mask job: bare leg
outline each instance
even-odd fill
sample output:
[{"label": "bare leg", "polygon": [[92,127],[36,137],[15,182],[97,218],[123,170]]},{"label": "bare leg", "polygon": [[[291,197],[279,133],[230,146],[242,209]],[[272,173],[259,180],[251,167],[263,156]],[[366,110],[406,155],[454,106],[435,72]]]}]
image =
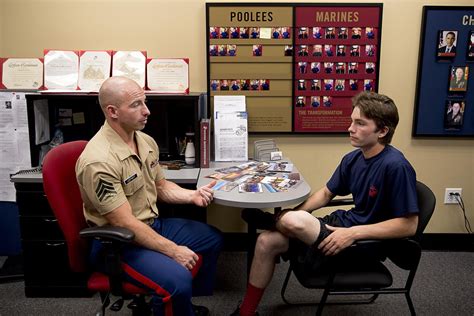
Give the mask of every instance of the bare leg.
[{"label": "bare leg", "polygon": [[282,216],[276,225],[277,230],[286,236],[298,239],[302,241],[308,245],[313,245],[319,235],[320,231],[320,223],[318,219],[309,213],[305,211],[291,211],[293,212],[288,212]]},{"label": "bare leg", "polygon": [[255,254],[253,259],[250,273],[249,282],[256,287],[265,289],[270,282],[275,268],[275,263],[277,256],[287,251],[289,243],[288,237],[277,231],[265,231],[259,235],[256,243]]}]

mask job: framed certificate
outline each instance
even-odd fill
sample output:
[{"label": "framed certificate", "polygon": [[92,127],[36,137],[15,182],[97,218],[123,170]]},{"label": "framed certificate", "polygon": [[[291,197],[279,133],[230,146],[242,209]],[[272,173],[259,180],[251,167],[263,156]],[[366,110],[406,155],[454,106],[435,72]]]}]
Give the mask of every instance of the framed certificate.
[{"label": "framed certificate", "polygon": [[0,89],[36,90],[41,88],[43,84],[43,63],[41,59],[37,58],[6,58],[4,59],[0,59],[1,70],[0,68]]},{"label": "framed certificate", "polygon": [[137,82],[141,86],[139,87],[145,88],[145,77],[146,55],[146,51],[114,51],[112,59],[112,76],[123,76],[131,79]]},{"label": "framed certificate", "polygon": [[79,63],[79,56],[77,51],[44,50],[44,86],[46,90],[53,90],[57,89],[62,90],[77,90]]},{"label": "framed certificate", "polygon": [[150,90],[157,93],[176,93],[189,94],[189,59],[185,58],[186,59],[149,59],[147,63],[147,85]]},{"label": "framed certificate", "polygon": [[102,83],[108,78],[110,77],[111,69],[111,62],[112,58],[111,55],[111,51],[80,51],[79,77],[78,86],[80,90],[85,90],[94,92],[98,92]]}]

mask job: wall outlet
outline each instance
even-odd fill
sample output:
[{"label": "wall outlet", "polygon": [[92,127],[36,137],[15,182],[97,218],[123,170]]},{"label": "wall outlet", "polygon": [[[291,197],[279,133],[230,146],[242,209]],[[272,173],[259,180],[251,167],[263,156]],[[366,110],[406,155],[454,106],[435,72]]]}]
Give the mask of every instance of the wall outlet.
[{"label": "wall outlet", "polygon": [[460,198],[462,194],[462,188],[446,188],[445,191],[444,204],[458,204],[458,202],[456,196],[452,195],[454,193],[460,194],[459,195]]}]

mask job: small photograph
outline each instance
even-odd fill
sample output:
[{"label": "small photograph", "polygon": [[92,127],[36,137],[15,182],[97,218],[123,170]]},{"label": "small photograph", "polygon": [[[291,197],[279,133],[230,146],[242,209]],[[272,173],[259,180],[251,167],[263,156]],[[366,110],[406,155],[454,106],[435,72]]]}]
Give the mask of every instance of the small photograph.
[{"label": "small photograph", "polygon": [[227,45],[218,45],[218,55],[221,56],[226,56],[227,54]]},{"label": "small photograph", "polygon": [[240,84],[240,80],[232,80],[231,83],[231,90],[234,91],[239,91],[241,88]]},{"label": "small photograph", "polygon": [[349,64],[348,73],[351,74],[357,74],[358,72],[358,63],[356,62],[350,62]]},{"label": "small photograph", "polygon": [[367,79],[365,80],[364,81],[364,90],[367,91],[374,91],[374,83],[372,79]]},{"label": "small photograph", "polygon": [[273,27],[272,30],[272,38],[274,39],[278,39],[282,38],[281,29],[280,27]]},{"label": "small photograph", "polygon": [[449,91],[452,92],[466,92],[467,90],[467,86],[469,74],[469,67],[467,66],[451,66],[450,68],[450,72]]},{"label": "small photograph", "polygon": [[209,34],[211,39],[215,39],[219,38],[219,29],[220,28],[216,27],[211,26],[210,29]]},{"label": "small photograph", "polygon": [[324,48],[326,56],[330,57],[334,56],[334,49],[333,45],[325,45]]},{"label": "small photograph", "polygon": [[321,39],[322,38],[322,34],[321,29],[320,27],[313,27],[312,30],[312,34],[313,38],[317,39]]},{"label": "small photograph", "polygon": [[298,80],[297,90],[302,91],[302,90],[306,90],[306,84],[304,79],[299,79],[301,80]]},{"label": "small photograph", "polygon": [[250,38],[255,39],[259,38],[260,36],[260,28],[258,27],[251,27],[250,30]]},{"label": "small photograph", "polygon": [[373,27],[366,27],[365,32],[367,40],[368,39],[373,39],[375,38],[375,34],[374,29]]},{"label": "small photograph", "polygon": [[236,52],[237,46],[234,44],[231,44],[227,45],[227,52],[228,56],[236,56]]},{"label": "small photograph", "polygon": [[315,74],[319,73],[321,68],[321,66],[320,62],[311,62],[311,72]]},{"label": "small photograph", "polygon": [[306,74],[307,72],[307,62],[298,62],[298,65],[300,74]]},{"label": "small photograph", "polygon": [[355,57],[359,57],[360,55],[360,46],[358,45],[352,45],[350,51],[350,56]]},{"label": "small photograph", "polygon": [[216,91],[220,90],[220,84],[219,80],[211,80],[210,85],[212,91]]},{"label": "small photograph", "polygon": [[337,79],[335,85],[335,91],[344,91],[345,89],[345,80],[341,79]]},{"label": "small photograph", "polygon": [[212,56],[218,56],[218,45],[210,45],[209,48],[209,55]]},{"label": "small photograph", "polygon": [[246,91],[250,90],[250,80],[247,80],[244,79],[240,80],[241,91],[242,90]]},{"label": "small photograph", "polygon": [[372,62],[367,62],[365,66],[365,69],[367,74],[371,74],[375,72],[375,64]]},{"label": "small photograph", "polygon": [[324,79],[324,90],[327,91],[332,91],[334,87],[334,80],[332,79]]},{"label": "small photograph", "polygon": [[326,107],[331,107],[332,105],[332,97],[328,96],[323,96],[322,98],[323,102],[323,106]]},{"label": "small photograph", "polygon": [[467,55],[467,59],[470,61],[474,61],[474,31],[470,31],[468,38],[468,44]]},{"label": "small photograph", "polygon": [[233,39],[238,39],[240,35],[239,28],[237,27],[230,27],[230,38]]},{"label": "small photograph", "polygon": [[337,45],[336,57],[337,56],[346,56],[346,49],[344,45]]},{"label": "small photograph", "polygon": [[288,39],[291,38],[291,32],[290,27],[283,27],[281,28],[282,36],[284,39]]},{"label": "small photograph", "polygon": [[337,38],[340,39],[347,39],[348,37],[348,29],[345,27],[339,27],[341,28],[337,28],[337,36],[338,34]]},{"label": "small photograph", "polygon": [[346,72],[346,64],[343,62],[337,62],[336,65],[336,74],[345,74]]},{"label": "small photograph", "polygon": [[250,89],[254,91],[260,90],[261,86],[260,88],[260,81],[256,79],[252,79],[250,82]]},{"label": "small photograph", "polygon": [[224,39],[230,38],[229,37],[229,28],[227,27],[220,27],[220,31],[219,38]]},{"label": "small photograph", "polygon": [[301,27],[298,32],[298,38],[301,39],[308,39],[308,28],[306,27]]},{"label": "small photograph", "polygon": [[365,50],[366,56],[375,56],[375,45],[366,45]]},{"label": "small photograph", "polygon": [[320,91],[321,89],[320,80],[316,79],[313,79],[311,82],[311,90],[316,91]]},{"label": "small photograph", "polygon": [[240,34],[240,38],[243,39],[248,39],[249,37],[249,28],[247,27],[240,27],[239,30]]},{"label": "small photograph", "polygon": [[328,39],[335,39],[336,37],[334,27],[327,27],[325,30],[325,38]]},{"label": "small photograph", "polygon": [[358,81],[356,80],[351,80],[353,79],[349,80],[349,82],[350,90],[354,91],[358,90]]},{"label": "small photograph", "polygon": [[445,118],[444,123],[446,129],[461,129],[463,122],[463,116],[465,109],[465,100],[446,100],[445,114]]},{"label": "small photograph", "polygon": [[325,73],[329,74],[333,72],[333,68],[334,64],[331,62],[325,62],[324,65]]},{"label": "small photograph", "polygon": [[259,83],[260,83],[261,90],[269,90],[270,88],[270,81],[267,79],[261,79]]},{"label": "small photograph", "polygon": [[438,32],[437,55],[438,57],[449,58],[454,58],[456,55],[456,49],[457,43],[458,31],[452,30],[441,30]]},{"label": "small photograph", "polygon": [[244,182],[244,183],[239,184],[239,192],[242,193],[259,193],[263,192],[262,185],[261,183],[248,182]]},{"label": "small photograph", "polygon": [[285,48],[284,55],[287,56],[293,56],[293,46],[291,45],[286,45]]},{"label": "small photograph", "polygon": [[254,44],[253,47],[252,52],[253,50],[253,56],[262,56],[263,50],[263,49],[262,45],[258,44]]},{"label": "small photograph", "polygon": [[220,90],[223,91],[228,91],[230,89],[229,86],[229,81],[225,79],[224,79],[220,81]]},{"label": "small photograph", "polygon": [[9,110],[10,109],[11,111],[12,107],[12,101],[5,101],[5,109]]},{"label": "small photograph", "polygon": [[354,39],[360,39],[361,37],[361,28],[359,27],[353,27],[351,31],[352,31],[351,34],[351,38]]},{"label": "small photograph", "polygon": [[309,56],[308,50],[308,46],[306,45],[300,45],[299,48],[298,52],[298,56]]},{"label": "small photograph", "polygon": [[320,44],[316,45],[313,45],[313,50],[312,55],[316,57],[319,57],[323,55],[322,51],[323,49],[322,45],[318,45]]},{"label": "small photograph", "polygon": [[295,107],[305,107],[305,97],[303,96],[298,96],[296,100]]},{"label": "small photograph", "polygon": [[319,107],[320,105],[320,97],[318,96],[312,96],[311,99],[311,107]]}]

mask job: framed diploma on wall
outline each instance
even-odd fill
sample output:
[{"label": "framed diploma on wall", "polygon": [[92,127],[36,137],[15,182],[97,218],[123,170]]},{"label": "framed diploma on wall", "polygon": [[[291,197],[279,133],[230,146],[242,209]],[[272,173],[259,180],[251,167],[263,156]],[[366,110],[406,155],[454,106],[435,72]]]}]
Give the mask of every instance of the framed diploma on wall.
[{"label": "framed diploma on wall", "polygon": [[207,38],[208,96],[209,107],[213,106],[213,97],[219,95],[243,95],[247,96],[248,125],[250,133],[346,133],[350,123],[350,115],[352,110],[351,97],[362,91],[378,91],[382,10],[382,4],[345,4],[273,3],[259,4],[207,3]]},{"label": "framed diploma on wall", "polygon": [[474,6],[426,6],[423,7],[416,95],[415,99],[414,116],[412,135],[416,137],[474,137],[474,65],[473,61],[474,51]]},{"label": "framed diploma on wall", "polygon": [[185,58],[175,58],[171,59],[147,59],[147,87],[151,93],[159,93],[182,94],[189,94],[189,59]]},{"label": "framed diploma on wall", "polygon": [[35,90],[41,89],[43,85],[43,64],[42,59],[38,58],[0,58],[0,89]]}]

